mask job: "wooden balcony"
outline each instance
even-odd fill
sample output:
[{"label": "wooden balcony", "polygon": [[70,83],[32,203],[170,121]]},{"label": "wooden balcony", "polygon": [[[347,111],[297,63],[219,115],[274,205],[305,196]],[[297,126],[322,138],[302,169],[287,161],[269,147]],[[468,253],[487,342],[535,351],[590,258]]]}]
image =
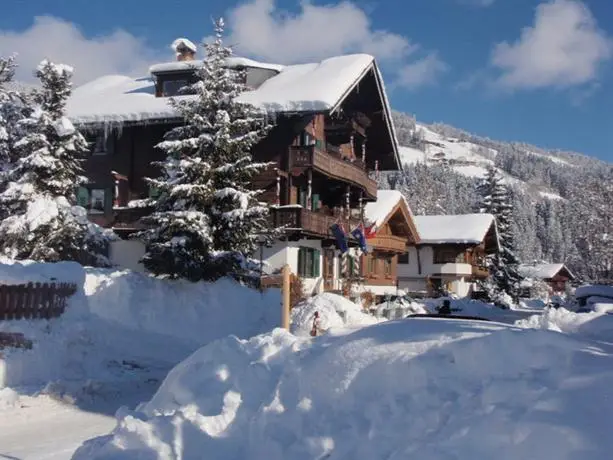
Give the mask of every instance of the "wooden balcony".
[{"label": "wooden balcony", "polygon": [[472,265],[472,273],[473,277],[480,278],[487,278],[489,275],[489,270],[485,267],[484,266]]},{"label": "wooden balcony", "polygon": [[[325,238],[334,238],[329,227],[338,222],[338,218],[306,209],[296,205],[289,205],[291,206],[273,207],[269,210],[272,221],[274,227],[285,227],[286,231],[299,231],[314,236]],[[357,226],[357,221],[350,223]],[[343,223],[347,223],[344,219]]]},{"label": "wooden balcony", "polygon": [[145,229],[147,227],[139,220],[143,217],[147,216],[152,212],[152,208],[147,206],[148,207],[137,207],[133,208],[125,207],[113,208],[113,219],[112,228],[116,230],[132,231]]},{"label": "wooden balcony", "polygon": [[391,235],[380,235],[367,240],[368,245],[373,247],[374,250],[390,251],[391,252],[403,253],[407,251],[406,247],[408,242],[406,238],[399,237]]},{"label": "wooden balcony", "polygon": [[339,156],[324,152],[313,146],[290,147],[289,152],[289,171],[298,168],[312,168],[317,171],[330,177],[343,181],[348,182],[363,189],[368,197],[372,199],[376,199],[377,193],[377,185],[376,181],[370,178],[364,165],[359,159],[352,162],[344,160]]}]

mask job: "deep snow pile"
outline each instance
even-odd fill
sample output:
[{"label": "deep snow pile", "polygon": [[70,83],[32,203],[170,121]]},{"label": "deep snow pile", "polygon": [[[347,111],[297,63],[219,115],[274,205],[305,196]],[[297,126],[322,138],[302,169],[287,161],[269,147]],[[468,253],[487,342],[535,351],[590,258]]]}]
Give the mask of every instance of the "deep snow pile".
[{"label": "deep snow pile", "polygon": [[245,338],[271,330],[280,323],[279,290],[270,290],[262,294],[228,279],[222,279],[215,283],[193,283],[177,281],[164,281],[145,275],[128,271],[84,268],[77,264],[64,262],[55,264],[33,263],[14,263],[0,264],[0,281],[14,284],[30,281],[75,282],[80,289],[70,299],[67,311],[58,319],[51,320],[11,321],[0,322],[0,331],[21,332],[35,343],[32,350],[4,349],[0,358],[0,388],[6,386],[43,385],[51,381],[75,382],[81,385],[88,381],[145,380],[150,373],[160,378],[173,366],[201,346],[219,338],[232,334]]},{"label": "deep snow pile", "polygon": [[333,329],[361,327],[374,324],[378,322],[376,318],[364,312],[361,307],[342,296],[331,293],[323,293],[307,299],[292,309],[290,323],[290,329],[293,334],[300,336],[309,336],[312,327],[315,312],[319,312],[320,324],[319,322],[320,329],[325,331]]},{"label": "deep snow pile", "polygon": [[202,348],[172,370],[153,399],[135,411],[120,410],[118,428],[110,435],[89,441],[76,452],[75,460],[134,458],[161,459],[223,458],[227,460],[326,459],[487,459],[609,459],[613,446],[609,419],[613,409],[613,399],[608,396],[613,382],[613,348],[598,347],[552,331],[514,328],[500,324],[455,320],[413,319],[386,322],[342,335],[328,335],[315,339],[299,338],[280,330],[243,342],[231,336]]},{"label": "deep snow pile", "polygon": [[613,307],[612,304],[602,304],[601,307],[589,312],[579,313],[562,308],[556,309],[551,308],[544,311],[542,315],[534,315],[515,323],[518,327],[551,330],[564,333],[581,335],[583,337],[613,343],[613,315],[609,313]]}]

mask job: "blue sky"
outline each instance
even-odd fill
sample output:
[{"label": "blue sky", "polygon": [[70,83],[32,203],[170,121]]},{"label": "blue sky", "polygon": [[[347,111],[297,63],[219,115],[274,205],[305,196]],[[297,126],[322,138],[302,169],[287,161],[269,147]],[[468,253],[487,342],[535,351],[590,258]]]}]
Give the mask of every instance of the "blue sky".
[{"label": "blue sky", "polygon": [[4,0],[0,20],[0,55],[18,51],[22,68],[19,78],[29,80],[34,63],[45,57],[75,65],[77,83],[110,73],[143,74],[150,63],[173,58],[168,45],[179,35],[198,41],[210,32],[210,17],[222,15],[227,18],[231,41],[242,55],[280,63],[306,62],[341,53],[363,51],[375,54],[382,68],[393,108],[414,114],[423,122],[441,121],[494,139],[523,141],[542,146],[578,151],[613,162],[613,3],[609,0],[354,0],[350,2],[277,0],[208,1],[184,0],[180,2],[130,0],[98,2],[75,0]]}]

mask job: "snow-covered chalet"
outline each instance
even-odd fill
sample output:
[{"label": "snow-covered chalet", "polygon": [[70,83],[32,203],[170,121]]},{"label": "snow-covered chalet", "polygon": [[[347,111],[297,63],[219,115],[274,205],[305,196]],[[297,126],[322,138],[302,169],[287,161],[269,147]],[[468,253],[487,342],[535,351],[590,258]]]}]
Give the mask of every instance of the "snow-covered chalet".
[{"label": "snow-covered chalet", "polygon": [[408,292],[423,292],[431,295],[437,292],[446,291],[462,297],[470,295],[475,286],[475,281],[487,278],[489,274],[486,264],[486,256],[499,250],[499,240],[494,216],[487,214],[466,214],[464,215],[438,215],[413,217],[419,238],[418,242],[410,246],[408,252],[400,256],[398,264],[398,286]]},{"label": "snow-covered chalet", "polygon": [[[264,258],[273,270],[287,264],[304,279],[307,291],[334,290],[336,279],[345,275],[337,267],[341,267],[337,236],[331,230],[335,223],[348,234],[363,222],[364,207],[377,199],[376,171],[400,169],[398,147],[382,77],[373,56],[362,54],[336,56],[317,63],[284,66],[264,63],[234,56],[226,62],[229,67],[246,70],[246,83],[250,90],[239,97],[240,101],[263,108],[275,118],[275,127],[253,152],[255,161],[273,162],[274,166],[259,176],[253,185],[265,191],[264,198],[270,205],[273,223],[287,228],[282,240],[270,248],[264,248]],[[193,81],[200,61],[194,59],[194,50],[187,46],[176,61],[153,65],[143,78],[113,75],[102,77],[76,88],[67,105],[68,117],[90,138],[92,149],[85,168],[90,184],[78,190],[79,203],[88,209],[91,220],[114,229],[119,235],[127,235],[140,228],[139,218],[151,211],[141,201],[156,194],[142,178],[158,175],[154,163],[163,159],[163,152],[155,148],[168,130],[182,121],[167,100],[188,82]],[[125,243],[115,256],[124,266],[137,259],[142,250],[131,241]],[[360,244],[350,236],[347,241],[351,248]]]}]

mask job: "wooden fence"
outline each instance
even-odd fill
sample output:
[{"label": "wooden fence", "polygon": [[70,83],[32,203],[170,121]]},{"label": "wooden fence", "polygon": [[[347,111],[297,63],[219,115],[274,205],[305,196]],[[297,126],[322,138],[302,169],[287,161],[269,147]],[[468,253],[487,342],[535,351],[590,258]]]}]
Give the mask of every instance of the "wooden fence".
[{"label": "wooden fence", "polygon": [[18,285],[0,285],[0,320],[35,319],[47,319],[59,317],[64,313],[67,303],[68,298],[76,292],[77,288],[76,284],[70,283],[29,283]]}]

